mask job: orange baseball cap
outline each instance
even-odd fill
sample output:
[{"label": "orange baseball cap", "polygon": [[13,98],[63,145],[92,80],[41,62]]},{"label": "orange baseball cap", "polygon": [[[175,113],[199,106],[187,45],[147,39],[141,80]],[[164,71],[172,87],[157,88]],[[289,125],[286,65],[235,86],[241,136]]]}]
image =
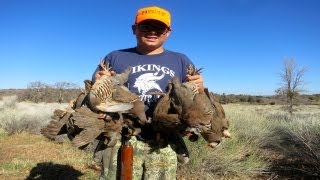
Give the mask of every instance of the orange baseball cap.
[{"label": "orange baseball cap", "polygon": [[138,24],[143,21],[146,20],[151,19],[160,21],[167,25],[169,28],[171,24],[171,17],[170,12],[164,9],[157,6],[148,6],[150,7],[145,7],[138,10],[135,21],[136,24]]}]

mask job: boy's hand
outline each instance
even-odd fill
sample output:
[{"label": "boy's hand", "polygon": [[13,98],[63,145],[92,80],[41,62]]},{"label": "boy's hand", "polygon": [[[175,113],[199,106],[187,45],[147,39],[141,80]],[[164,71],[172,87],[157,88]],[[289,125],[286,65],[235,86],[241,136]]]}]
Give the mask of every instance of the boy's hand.
[{"label": "boy's hand", "polygon": [[95,76],[95,80],[97,80],[101,78],[101,77],[106,75],[107,76],[112,76],[116,74],[114,71],[98,71],[96,72],[94,78]]},{"label": "boy's hand", "polygon": [[187,75],[186,78],[187,81],[191,81],[195,83],[197,87],[198,90],[204,90],[204,80],[202,76],[200,75],[194,75],[190,76],[192,75]]}]

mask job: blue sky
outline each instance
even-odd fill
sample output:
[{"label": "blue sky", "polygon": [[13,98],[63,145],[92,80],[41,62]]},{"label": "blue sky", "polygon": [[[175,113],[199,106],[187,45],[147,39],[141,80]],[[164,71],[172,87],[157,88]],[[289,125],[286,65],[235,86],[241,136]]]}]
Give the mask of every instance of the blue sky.
[{"label": "blue sky", "polygon": [[172,15],[172,26],[173,32],[164,46],[168,49],[186,54],[198,67],[204,67],[203,73],[205,84],[212,91],[217,93],[238,94],[271,95],[281,85],[279,75],[285,58],[294,58],[299,66],[308,68],[304,78],[307,83],[303,87],[310,93],[320,93],[320,1],[314,0],[201,0],[194,1],[178,0],[45,0],[0,0],[0,89],[17,88],[26,88],[30,82],[39,81],[50,84],[62,81],[76,83],[83,88],[83,80],[90,78],[100,59],[113,50],[136,46],[136,42],[130,28],[134,21],[135,15],[138,8],[150,5],[157,5],[168,9]]}]

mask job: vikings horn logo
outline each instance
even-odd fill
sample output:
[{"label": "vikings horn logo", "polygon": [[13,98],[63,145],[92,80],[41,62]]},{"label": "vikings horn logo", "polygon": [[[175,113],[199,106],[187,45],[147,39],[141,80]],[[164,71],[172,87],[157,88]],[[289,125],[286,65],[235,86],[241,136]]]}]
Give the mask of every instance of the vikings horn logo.
[{"label": "vikings horn logo", "polygon": [[161,79],[165,76],[165,73],[161,74],[163,75],[156,76],[158,75],[158,71],[157,73],[146,73],[142,75],[137,78],[136,79],[135,83],[133,87],[137,88],[140,94],[145,95],[148,91],[152,89],[156,89],[162,92],[162,90],[158,84],[155,82]]}]

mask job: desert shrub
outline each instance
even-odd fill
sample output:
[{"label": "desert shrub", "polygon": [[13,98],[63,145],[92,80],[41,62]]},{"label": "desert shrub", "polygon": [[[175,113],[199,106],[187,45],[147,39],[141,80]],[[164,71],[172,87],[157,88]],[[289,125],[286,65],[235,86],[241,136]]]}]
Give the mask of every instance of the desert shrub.
[{"label": "desert shrub", "polygon": [[0,127],[10,134],[25,132],[35,133],[38,134],[41,128],[47,125],[51,119],[51,115],[53,114],[54,109],[60,108],[62,109],[68,106],[66,104],[50,103],[49,104],[43,103],[37,103],[39,104],[32,103],[23,102],[19,103],[16,103],[15,108],[10,108],[7,106],[1,110],[0,117]]},{"label": "desert shrub", "polygon": [[6,96],[2,97],[2,100],[0,102],[0,110],[6,109],[9,108],[15,108],[17,104],[17,96],[15,95],[11,96]]},{"label": "desert shrub", "polygon": [[256,101],[255,97],[251,96],[249,96],[247,101],[251,104],[255,102]]},{"label": "desert shrub", "polygon": [[41,120],[29,115],[26,115],[18,119],[7,122],[4,128],[10,134],[21,133],[23,132],[36,133],[40,132],[41,126]]},{"label": "desert shrub", "polygon": [[247,102],[248,100],[249,99],[245,96],[243,96],[241,95],[239,99],[241,103],[242,102]]},{"label": "desert shrub", "polygon": [[81,92],[80,89],[58,89],[47,87],[46,88],[36,89],[26,89],[23,94],[22,92],[19,97],[20,101],[28,101],[38,103],[42,102],[51,103],[57,102],[62,103],[66,103],[70,101],[72,99],[76,97]]},{"label": "desert shrub", "polygon": [[259,98],[259,99],[256,100],[256,102],[260,104],[264,103],[264,100]]},{"label": "desert shrub", "polygon": [[261,147],[267,150],[273,154],[277,155],[277,158],[269,158],[271,163],[270,170],[275,172],[279,175],[288,178],[314,178],[319,177],[320,173],[320,149],[319,145],[320,139],[319,126],[301,125],[292,128],[285,126],[278,126],[273,129],[263,142],[264,145]]},{"label": "desert shrub", "polygon": [[221,105],[222,104],[228,104],[229,102],[229,100],[225,93],[223,93],[223,94],[219,96],[218,94],[217,97],[219,97]]},{"label": "desert shrub", "polygon": [[296,109],[295,114],[291,115],[286,112],[273,112],[270,114],[266,114],[266,118],[270,125],[270,131],[264,138],[260,140],[261,149],[263,149],[270,164],[270,171],[276,173],[279,177],[286,178],[301,178],[306,179],[310,178],[313,179],[320,176],[320,121],[319,123],[320,116],[319,112],[315,112],[310,108],[305,105],[302,109]]}]

